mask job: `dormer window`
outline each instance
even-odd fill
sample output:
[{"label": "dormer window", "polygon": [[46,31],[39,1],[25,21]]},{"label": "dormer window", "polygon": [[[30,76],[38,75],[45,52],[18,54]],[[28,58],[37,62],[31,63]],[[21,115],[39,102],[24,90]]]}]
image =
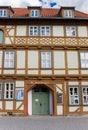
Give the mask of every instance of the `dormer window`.
[{"label": "dormer window", "polygon": [[0,16],[2,17],[6,17],[6,10],[0,10]]},{"label": "dormer window", "polygon": [[38,17],[38,10],[31,10],[31,17]]},{"label": "dormer window", "polygon": [[64,17],[72,17],[72,10],[64,10]]}]

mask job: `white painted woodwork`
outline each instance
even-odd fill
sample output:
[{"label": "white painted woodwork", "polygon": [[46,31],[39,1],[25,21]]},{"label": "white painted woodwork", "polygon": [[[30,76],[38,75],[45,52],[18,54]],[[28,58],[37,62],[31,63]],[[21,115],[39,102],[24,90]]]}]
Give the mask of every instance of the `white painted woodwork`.
[{"label": "white painted woodwork", "polygon": [[53,26],[53,36],[64,36],[64,27],[62,26]]},{"label": "white painted woodwork", "polygon": [[88,87],[88,82],[87,81],[83,81],[82,80],[81,85],[87,85]]},{"label": "white painted woodwork", "polygon": [[25,68],[25,51],[17,51],[17,68]]},{"label": "white painted woodwork", "polygon": [[16,101],[16,109],[18,109],[23,102],[21,101]]},{"label": "white painted woodwork", "polygon": [[38,68],[38,51],[28,51],[28,68]]},{"label": "white painted woodwork", "polygon": [[87,31],[87,26],[78,26],[78,36],[81,37],[87,37],[88,36]]},{"label": "white painted woodwork", "polygon": [[78,53],[75,51],[68,51],[67,54],[67,62],[68,68],[78,68]]},{"label": "white painted woodwork", "polygon": [[65,68],[65,60],[64,51],[54,51],[54,68]]},{"label": "white painted woodwork", "polygon": [[28,92],[28,115],[32,115],[32,90]]},{"label": "white painted woodwork", "polygon": [[10,44],[14,43],[14,38],[12,37],[8,38],[10,37],[5,37],[5,44]]},{"label": "white painted woodwork", "polygon": [[38,74],[38,70],[28,70],[28,74],[34,75],[32,74]]},{"label": "white painted woodwork", "polygon": [[69,107],[69,112],[74,112],[80,107],[76,106],[72,106],[74,107]]},{"label": "white painted woodwork", "polygon": [[16,81],[16,87],[24,87],[24,81]]},{"label": "white painted woodwork", "polygon": [[57,84],[56,87],[56,92],[60,93],[64,93],[63,92],[62,84]]},{"label": "white painted woodwork", "polygon": [[52,74],[52,70],[41,70],[41,72],[39,73],[46,75],[51,75]]},{"label": "white painted woodwork", "polygon": [[2,66],[2,54],[3,54],[1,50],[0,52],[0,69]]},{"label": "white painted woodwork", "polygon": [[13,110],[13,101],[6,101],[5,104],[5,110]]},{"label": "white painted woodwork", "polygon": [[80,83],[75,81],[71,82],[69,80],[68,85],[80,85],[78,84]]},{"label": "white painted woodwork", "polygon": [[0,110],[2,110],[2,101],[0,101]]},{"label": "white painted woodwork", "polygon": [[83,112],[88,112],[88,106],[84,106],[83,108]]},{"label": "white painted woodwork", "polygon": [[81,74],[88,74],[88,70],[81,70]]},{"label": "white painted woodwork", "polygon": [[57,115],[63,115],[63,106],[57,106]]},{"label": "white painted woodwork", "polygon": [[61,75],[65,74],[65,70],[54,70],[54,74],[58,75],[62,74]]},{"label": "white painted woodwork", "polygon": [[77,70],[68,70],[68,74],[79,74],[79,71]]},{"label": "white painted woodwork", "polygon": [[8,31],[9,36],[14,36],[15,32],[15,30],[14,29],[10,29],[9,33]]},{"label": "white painted woodwork", "polygon": [[16,36],[26,36],[26,28],[28,27],[24,26],[17,26],[16,29]]},{"label": "white painted woodwork", "polygon": [[3,74],[14,74],[14,70],[3,70]]},{"label": "white painted woodwork", "polygon": [[19,74],[25,74],[25,70],[17,70],[16,73]]}]

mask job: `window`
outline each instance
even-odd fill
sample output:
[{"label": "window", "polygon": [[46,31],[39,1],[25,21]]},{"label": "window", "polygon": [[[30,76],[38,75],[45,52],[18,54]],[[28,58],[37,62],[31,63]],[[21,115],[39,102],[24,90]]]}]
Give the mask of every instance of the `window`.
[{"label": "window", "polygon": [[41,68],[51,68],[51,52],[41,52]]},{"label": "window", "polygon": [[3,30],[0,30],[0,44],[3,43],[4,35],[4,34]]},{"label": "window", "polygon": [[1,17],[5,17],[6,15],[6,10],[0,10],[0,15]]},{"label": "window", "polygon": [[88,87],[82,87],[82,97],[83,105],[88,105]]},{"label": "window", "polygon": [[43,36],[50,36],[51,34],[50,30],[50,26],[41,26],[40,29],[40,35]]},{"label": "window", "polygon": [[0,83],[0,99],[2,99],[2,83]]},{"label": "window", "polygon": [[12,82],[13,83],[6,82],[8,83],[5,83],[4,95],[4,99],[14,99],[14,83]]},{"label": "window", "polygon": [[4,56],[4,67],[7,68],[14,68],[14,52],[12,51],[5,51]]},{"label": "window", "polygon": [[82,68],[88,68],[88,52],[81,52],[80,55],[81,67]]},{"label": "window", "polygon": [[38,10],[31,10],[31,17],[38,17]]},{"label": "window", "polygon": [[76,27],[72,26],[67,26],[66,29],[66,36],[76,36]]},{"label": "window", "polygon": [[36,26],[30,26],[29,29],[29,35],[32,36],[38,36],[38,27]]},{"label": "window", "polygon": [[72,17],[72,10],[64,10],[64,17]]},{"label": "window", "polygon": [[57,92],[57,103],[62,104],[63,103],[62,94]]},{"label": "window", "polygon": [[77,87],[69,87],[69,105],[79,105],[79,88]]}]

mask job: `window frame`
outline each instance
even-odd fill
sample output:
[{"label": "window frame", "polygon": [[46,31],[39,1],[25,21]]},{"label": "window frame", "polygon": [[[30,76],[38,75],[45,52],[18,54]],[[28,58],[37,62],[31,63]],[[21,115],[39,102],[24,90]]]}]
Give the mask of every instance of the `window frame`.
[{"label": "window frame", "polygon": [[[84,103],[84,99],[83,99],[85,95],[87,100],[88,100],[88,86],[81,86],[82,96],[82,105],[84,106],[88,106],[88,102],[86,103]],[[86,93],[84,95],[83,92],[83,88],[87,89]]]},{"label": "window frame", "polygon": [[0,88],[1,86],[0,91],[0,100],[4,99],[3,98],[3,85],[1,81],[0,84]]},{"label": "window frame", "polygon": [[[69,106],[79,106],[80,105],[80,87],[75,85],[71,85],[68,87],[68,103],[69,103]],[[73,92],[74,94],[72,96],[70,95],[70,88],[72,88],[73,89]],[[74,89],[73,88],[77,88],[78,91],[77,93],[79,94],[77,95],[74,93]],[[71,103],[71,97],[73,97],[73,104]],[[78,100],[78,103],[75,103],[75,101],[77,101]],[[76,96],[78,96],[78,98]],[[74,98],[75,97],[75,98]]]},{"label": "window frame", "polygon": [[77,35],[77,33],[76,26],[67,26],[66,25],[65,30],[66,37],[76,37]]},{"label": "window frame", "polygon": [[[41,69],[52,69],[52,52],[51,51],[42,51],[40,52],[40,67]],[[43,61],[44,59],[42,59],[42,55],[43,53],[47,53],[45,54],[45,61]],[[47,57],[46,56],[49,53],[50,54],[50,59],[46,59]],[[47,67],[47,62],[48,60],[51,60],[49,61],[50,67]],[[43,63],[45,64],[45,67],[43,67]],[[42,62],[44,62],[42,63]]]},{"label": "window frame", "polygon": [[72,12],[73,11],[69,9],[65,9],[64,12],[64,17],[68,18],[72,18],[73,17]]},{"label": "window frame", "polygon": [[[51,36],[51,26],[40,26],[40,36]],[[50,28],[47,30],[47,27]],[[45,33],[43,34],[43,33]],[[48,33],[48,35],[47,34]],[[48,32],[47,31],[48,31]]]},{"label": "window frame", "polygon": [[0,17],[6,17],[6,13],[7,13],[6,9],[0,9]]},{"label": "window frame", "polygon": [[[37,36],[39,35],[39,30],[38,26],[33,26],[29,26],[29,36]],[[36,27],[37,33],[36,35],[35,33],[35,27]],[[32,27],[32,35],[31,34],[30,30],[31,30]]]},{"label": "window frame", "polygon": [[[14,82],[5,82],[4,85],[4,100],[14,100],[15,98],[15,86]],[[11,90],[11,86],[9,85],[13,84],[13,90]],[[7,87],[6,84],[9,84],[8,88],[9,87],[7,91],[6,88]],[[7,95],[6,96],[7,93],[5,92],[8,92],[8,98]],[[11,99],[11,94],[12,94],[12,98]],[[12,91],[13,93],[13,94],[11,93]]]},{"label": "window frame", "polygon": [[[10,69],[14,69],[15,68],[15,51],[11,50],[11,51],[9,51],[7,50],[7,51],[4,51],[4,60],[3,61],[4,61],[4,68],[9,69],[10,68]],[[11,53],[13,53],[13,58],[10,57]],[[6,56],[6,53],[9,53],[8,56]],[[13,62],[12,64],[13,64],[13,66],[11,66],[11,62]],[[8,63],[8,66],[7,66],[7,63]],[[6,57],[8,57],[7,59]],[[6,62],[8,62],[6,63]],[[10,57],[10,58],[9,58]]]},{"label": "window frame", "polygon": [[31,17],[38,17],[38,10],[37,9],[33,9],[32,11],[31,9]]},{"label": "window frame", "polygon": [[[80,51],[79,55],[81,56],[79,56],[80,58],[80,68],[83,69],[88,69],[88,64],[87,66],[88,62],[87,64],[88,59],[86,55],[85,54],[87,54],[88,56],[88,51]],[[83,59],[85,61],[82,61],[82,56],[81,54],[84,53],[84,58]],[[85,67],[82,67],[82,64],[85,64]],[[85,57],[86,57],[86,58],[85,59]],[[82,63],[83,62],[85,63]]]}]

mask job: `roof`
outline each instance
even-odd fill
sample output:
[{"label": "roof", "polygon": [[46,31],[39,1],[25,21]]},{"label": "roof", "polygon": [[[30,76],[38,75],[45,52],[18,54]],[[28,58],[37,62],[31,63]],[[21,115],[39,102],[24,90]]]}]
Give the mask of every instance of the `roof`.
[{"label": "roof", "polygon": [[[57,17],[58,13],[59,13],[60,9],[56,8],[42,8],[42,17]],[[24,17],[28,15],[28,8],[12,8],[14,12],[13,18],[14,17]],[[75,17],[80,18],[88,18],[88,14],[86,13],[80,12],[82,11],[75,10]]]}]

